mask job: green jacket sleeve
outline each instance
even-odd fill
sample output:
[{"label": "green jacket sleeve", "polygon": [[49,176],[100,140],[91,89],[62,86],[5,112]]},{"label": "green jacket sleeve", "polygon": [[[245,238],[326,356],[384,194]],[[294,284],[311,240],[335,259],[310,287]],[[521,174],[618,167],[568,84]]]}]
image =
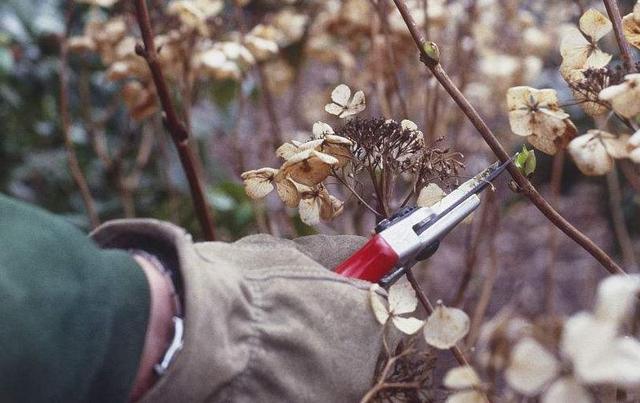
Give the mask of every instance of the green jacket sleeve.
[{"label": "green jacket sleeve", "polygon": [[149,310],[150,295],[145,276],[126,252],[101,250],[81,232],[56,216],[18,202],[0,194],[0,402],[126,402],[135,376],[144,342]]}]

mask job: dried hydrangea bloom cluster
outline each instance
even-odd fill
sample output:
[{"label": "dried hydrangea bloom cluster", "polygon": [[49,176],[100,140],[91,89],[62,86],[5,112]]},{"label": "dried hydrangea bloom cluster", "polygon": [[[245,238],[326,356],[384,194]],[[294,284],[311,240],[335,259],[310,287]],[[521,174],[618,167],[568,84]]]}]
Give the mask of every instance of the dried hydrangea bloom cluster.
[{"label": "dried hydrangea bloom cluster", "polygon": [[[594,9],[589,9],[580,17],[578,26],[572,26],[564,30],[560,47],[562,61],[560,72],[572,91],[575,99],[587,115],[597,117],[612,112],[627,129],[613,133],[603,126],[576,137],[576,129],[569,117],[559,106],[555,91],[550,89],[537,90],[529,87],[515,87],[508,90],[507,99],[511,129],[515,134],[526,137],[535,148],[551,155],[566,147],[579,169],[586,175],[604,175],[612,170],[616,160],[628,158],[635,162],[640,162],[640,153],[637,149],[640,138],[640,134],[635,134],[639,128],[637,118],[640,113],[640,74],[624,74],[624,67],[613,68],[609,66],[613,56],[603,51],[599,46],[600,41],[612,31],[612,23],[604,14]],[[624,33],[628,41],[638,48],[640,5],[636,4],[634,12],[624,17]]]},{"label": "dried hydrangea bloom cluster", "polygon": [[[275,188],[281,200],[289,207],[298,207],[301,220],[308,225],[315,225],[321,220],[331,220],[343,211],[343,203],[335,197],[329,194],[323,182],[336,170],[342,170],[352,161],[352,150],[353,142],[349,139],[335,134],[331,126],[323,122],[316,122],[313,126],[313,138],[305,142],[294,141],[282,145],[276,150],[276,154],[285,161],[279,169],[265,168],[245,172],[241,176],[244,181],[247,194],[254,199],[264,198]],[[333,90],[330,103],[324,107],[327,112],[343,119],[354,115],[364,110],[366,104],[364,93],[360,90],[351,97],[351,89],[342,83]]]},{"label": "dried hydrangea bloom cluster", "polygon": [[[417,197],[419,206],[436,197],[427,195],[436,187],[441,194],[445,193],[435,184],[426,185],[427,181],[448,179],[456,175],[459,168],[464,166],[456,159],[460,154],[425,146],[422,133],[414,122],[406,119],[399,123],[390,119],[362,119],[354,116],[365,110],[365,94],[361,91],[353,93],[348,86],[341,84],[331,92],[331,101],[325,105],[324,111],[347,122],[335,131],[329,124],[318,121],[313,126],[311,139],[304,142],[293,140],[280,146],[276,151],[276,155],[285,161],[279,169],[265,168],[245,172],[241,176],[245,184],[246,193],[253,199],[262,199],[274,190],[287,207],[298,207],[302,221],[311,226],[322,220],[331,220],[343,211],[343,203],[328,193],[325,181],[330,177],[335,178],[355,194],[354,186],[362,188],[357,176],[362,173],[370,175],[373,191],[378,198],[376,204],[386,212],[373,211],[379,216],[387,215],[396,180],[404,181],[410,188],[409,196]],[[408,202],[410,197],[404,196],[403,201]],[[362,195],[358,194],[359,201],[363,201]]]}]

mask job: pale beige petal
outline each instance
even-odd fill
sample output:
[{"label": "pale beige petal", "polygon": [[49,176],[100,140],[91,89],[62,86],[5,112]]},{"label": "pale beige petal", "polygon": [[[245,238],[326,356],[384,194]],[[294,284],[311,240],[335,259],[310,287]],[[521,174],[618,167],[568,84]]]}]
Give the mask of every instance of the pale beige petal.
[{"label": "pale beige petal", "polygon": [[324,140],[325,139],[314,139],[316,140],[312,140],[297,144],[296,145],[299,149],[300,151],[314,149],[319,149],[322,144],[323,144]]},{"label": "pale beige petal", "polygon": [[384,325],[388,320],[390,316],[384,300],[378,293],[384,290],[376,283],[373,283],[369,289],[369,299],[371,306],[373,312],[376,319],[380,324]]},{"label": "pale beige petal", "polygon": [[532,117],[535,116],[530,110],[526,109],[517,109],[519,110],[509,111],[509,121],[512,132],[517,135],[522,136],[529,136],[533,134],[534,130],[534,126],[532,126]]},{"label": "pale beige petal", "polygon": [[589,54],[585,63],[583,67],[586,68],[593,68],[595,69],[602,68],[608,65],[612,58],[612,55],[602,51],[598,48],[594,48]]},{"label": "pale beige petal", "polygon": [[510,111],[521,109],[529,109],[529,101],[531,94],[532,87],[522,86],[518,86],[509,88],[507,92],[507,106]]},{"label": "pale beige petal", "polygon": [[300,199],[300,195],[294,183],[290,180],[289,178],[277,180],[276,178],[275,185],[277,194],[286,206],[292,208],[298,206]]},{"label": "pale beige petal", "polygon": [[593,399],[587,390],[579,384],[577,382],[573,377],[567,376],[558,380],[552,384],[542,397],[542,403],[593,403]]},{"label": "pale beige petal", "polygon": [[539,103],[541,107],[553,109],[559,108],[559,102],[558,104],[557,94],[556,90],[552,89],[541,89],[535,91],[533,95],[538,103]]},{"label": "pale beige petal", "polygon": [[573,158],[577,166],[583,174],[593,176],[605,174],[611,170],[614,164],[613,160],[607,152],[601,140],[593,134],[594,130],[590,130],[587,134],[577,137],[569,143],[568,150],[570,154]]},{"label": "pale beige petal", "polygon": [[443,383],[447,388],[452,389],[462,389],[474,387],[479,386],[481,383],[480,379],[474,369],[470,366],[461,366],[450,369],[445,376]]},{"label": "pale beige petal", "polygon": [[447,397],[445,403],[488,403],[488,400],[480,393],[476,391],[460,391],[462,392],[457,392]]},{"label": "pale beige petal", "polygon": [[422,328],[424,321],[416,318],[411,317],[405,318],[404,317],[392,316],[392,322],[397,329],[403,333],[408,335],[412,335]]},{"label": "pale beige petal", "polygon": [[331,100],[335,103],[341,106],[346,107],[348,103],[351,96],[351,91],[348,86],[344,84],[340,84],[332,91],[331,96]]},{"label": "pale beige petal", "polygon": [[611,321],[617,325],[620,326],[624,320],[628,319],[637,302],[637,298],[640,293],[640,275],[617,275],[608,277],[601,281],[598,287],[596,301],[596,305],[594,309],[594,314],[599,320]]},{"label": "pale beige petal", "polygon": [[552,138],[547,136],[542,136],[532,135],[527,137],[527,141],[536,149],[541,151],[549,155],[555,155],[557,152],[557,148]]},{"label": "pale beige petal", "polygon": [[366,107],[365,95],[363,91],[357,91],[354,95],[352,100],[349,102],[348,106],[345,110],[339,117],[344,118],[357,114],[363,111]]},{"label": "pale beige petal", "polygon": [[333,135],[334,131],[331,126],[326,123],[319,121],[313,124],[312,132],[315,139],[319,139],[324,138],[328,135]]},{"label": "pale beige petal", "polygon": [[283,165],[281,169],[285,177],[288,176],[296,182],[309,186],[315,186],[327,178],[331,171],[331,166],[339,162],[337,159],[331,156],[311,149],[299,152],[290,157]]},{"label": "pale beige petal", "polygon": [[390,287],[389,292],[389,309],[392,314],[396,315],[409,313],[415,311],[418,301],[414,290],[408,281],[400,281]]},{"label": "pale beige petal", "polygon": [[469,318],[465,312],[456,308],[450,308],[440,305],[438,305],[432,314],[428,318],[424,328],[424,335],[426,342],[430,345],[439,349],[447,349],[452,347],[467,334],[469,327]]},{"label": "pale beige petal", "polygon": [[635,163],[640,163],[640,147],[633,149],[629,154],[629,159]]},{"label": "pale beige petal", "polygon": [[579,21],[580,30],[591,38],[595,43],[612,30],[612,24],[606,16],[600,12],[594,9],[588,9],[581,17]]},{"label": "pale beige petal", "polygon": [[418,127],[416,123],[408,119],[404,119],[400,123],[403,130],[418,131]]},{"label": "pale beige petal", "polygon": [[602,137],[602,140],[607,151],[610,156],[616,159],[628,158],[629,152],[629,147],[628,143],[629,137],[628,135],[620,135],[616,137],[613,134],[609,137]]},{"label": "pale beige petal", "polygon": [[435,183],[430,183],[421,190],[418,197],[416,204],[419,207],[431,207],[442,200],[447,194]]},{"label": "pale beige petal", "polygon": [[241,177],[244,181],[245,185],[245,190],[248,196],[254,199],[259,199],[264,197],[273,190],[273,181],[278,172],[278,169],[268,168],[264,168],[256,170],[248,171],[242,174]]},{"label": "pale beige petal", "polygon": [[559,363],[554,356],[535,340],[531,338],[524,338],[517,343],[511,352],[510,363],[505,372],[505,377],[510,387],[518,392],[527,396],[535,396],[549,382],[557,376],[560,367]]},{"label": "pale beige petal", "polygon": [[325,111],[333,115],[340,116],[343,112],[346,109],[342,106],[338,105],[334,103],[330,103],[325,105]]},{"label": "pale beige petal", "polygon": [[563,58],[563,70],[578,69],[583,69],[591,52],[591,45],[577,28],[571,27],[565,31],[562,37],[560,48],[560,52]]},{"label": "pale beige petal", "polygon": [[289,143],[285,143],[280,146],[276,151],[276,155],[281,158],[285,160],[287,160],[297,153],[299,152],[299,148],[293,144]]},{"label": "pale beige petal", "polygon": [[310,197],[308,198],[301,198],[298,206],[299,210],[300,217],[302,222],[308,225],[317,225],[320,221],[320,205],[317,197]]},{"label": "pale beige petal", "polygon": [[630,146],[635,147],[640,147],[640,130],[638,130],[629,138],[628,142]]}]

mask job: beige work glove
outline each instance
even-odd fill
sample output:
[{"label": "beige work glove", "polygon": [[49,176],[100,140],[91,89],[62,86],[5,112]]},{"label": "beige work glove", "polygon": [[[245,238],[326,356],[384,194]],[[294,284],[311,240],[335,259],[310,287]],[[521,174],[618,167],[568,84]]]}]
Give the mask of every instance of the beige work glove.
[{"label": "beige work glove", "polygon": [[353,236],[311,236],[292,241],[261,235],[251,236],[230,244],[218,242],[193,244],[189,235],[176,226],[154,220],[124,220],[105,224],[92,235],[103,248],[143,249],[157,256],[166,264],[177,268],[181,274],[185,316],[184,347],[167,372],[144,397],[142,402],[358,402],[371,386],[376,362],[381,351],[382,328],[375,320],[368,301],[369,283],[336,275],[331,270],[360,247],[366,239]]}]

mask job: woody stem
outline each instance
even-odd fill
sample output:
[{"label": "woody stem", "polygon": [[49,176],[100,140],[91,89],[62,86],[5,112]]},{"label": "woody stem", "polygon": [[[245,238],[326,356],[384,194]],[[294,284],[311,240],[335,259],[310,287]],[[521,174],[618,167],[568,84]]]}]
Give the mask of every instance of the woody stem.
[{"label": "woody stem", "polygon": [[145,0],[135,0],[136,17],[140,28],[144,46],[136,45],[136,53],[145,59],[149,68],[164,113],[163,120],[177,149],[182,166],[187,178],[195,211],[207,241],[213,241],[215,237],[211,213],[206,200],[199,171],[196,166],[195,156],[189,144],[189,133],[184,123],[180,119],[173,104],[165,78],[162,71],[156,48],[148,10]]},{"label": "woody stem", "polygon": [[[393,0],[396,6],[400,12],[421,55],[421,60],[456,103],[460,109],[468,118],[500,161],[505,162],[511,159],[494,134],[480,115],[456,86],[447,74],[440,63],[439,58],[435,57],[433,53],[427,53],[429,44],[422,35],[408,9],[404,0]],[[621,274],[625,273],[619,265],[589,238],[571,224],[554,209],[540,194],[525,176],[518,169],[511,161],[507,169],[526,197],[556,226],[588,252],[611,274]]]}]

